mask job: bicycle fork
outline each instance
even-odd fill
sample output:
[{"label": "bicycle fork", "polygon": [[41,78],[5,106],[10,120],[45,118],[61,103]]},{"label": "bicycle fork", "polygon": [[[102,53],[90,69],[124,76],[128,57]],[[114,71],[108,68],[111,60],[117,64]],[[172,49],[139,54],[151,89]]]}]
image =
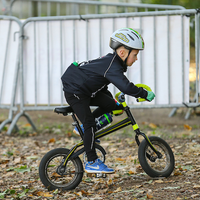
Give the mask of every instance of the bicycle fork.
[{"label": "bicycle fork", "polygon": [[[144,138],[147,142],[151,149],[155,152],[159,159],[163,158],[162,157],[162,154],[155,148],[151,142],[148,137],[145,133],[140,132],[139,128],[135,129],[137,130],[133,130],[136,132],[135,139],[138,146],[140,145],[140,142],[138,136],[140,135],[144,137]],[[146,153],[148,158],[152,161],[154,161],[156,160],[151,157],[153,156],[151,156],[147,153]]]},{"label": "bicycle fork", "polygon": [[[159,159],[162,158],[162,155],[153,145],[146,134],[141,132],[138,125],[132,115],[130,111],[130,110],[125,108],[125,110],[130,119],[132,123],[133,130],[134,130],[136,134],[135,137],[136,142],[139,147],[140,143],[138,136],[139,138],[139,135],[143,136],[145,140],[146,140],[150,147],[157,155]],[[147,153],[147,157],[150,159],[151,156]]]}]

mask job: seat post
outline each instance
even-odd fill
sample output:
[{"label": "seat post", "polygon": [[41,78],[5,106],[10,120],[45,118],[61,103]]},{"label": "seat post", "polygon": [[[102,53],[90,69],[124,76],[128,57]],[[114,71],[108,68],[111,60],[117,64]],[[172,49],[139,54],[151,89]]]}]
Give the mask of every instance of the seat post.
[{"label": "seat post", "polygon": [[78,130],[83,141],[83,132],[77,119],[74,113],[72,113],[72,117],[74,121],[75,122],[71,124],[76,127]]}]

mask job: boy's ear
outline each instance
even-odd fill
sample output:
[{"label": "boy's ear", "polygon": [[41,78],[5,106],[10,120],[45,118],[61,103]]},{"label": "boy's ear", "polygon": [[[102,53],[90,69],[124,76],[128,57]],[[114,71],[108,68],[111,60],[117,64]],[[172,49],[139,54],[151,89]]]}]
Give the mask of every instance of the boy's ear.
[{"label": "boy's ear", "polygon": [[123,58],[124,57],[126,56],[126,50],[122,48],[123,49],[119,49],[119,56]]}]

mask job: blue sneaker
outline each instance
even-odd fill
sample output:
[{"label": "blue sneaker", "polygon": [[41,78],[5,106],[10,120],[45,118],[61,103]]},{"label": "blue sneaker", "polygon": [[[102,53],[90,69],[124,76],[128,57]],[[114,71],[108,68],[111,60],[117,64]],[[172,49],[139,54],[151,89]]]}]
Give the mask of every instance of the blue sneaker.
[{"label": "blue sneaker", "polygon": [[[79,136],[80,136],[80,134],[76,126],[73,131],[73,133],[74,133]],[[84,129],[82,123],[80,126],[84,134]],[[98,139],[96,139],[95,142],[99,144],[100,144],[100,140]]]},{"label": "blue sneaker", "polygon": [[96,159],[93,163],[92,161],[90,162],[86,162],[85,167],[85,172],[88,173],[114,173],[115,171],[116,170],[107,167],[100,159]]}]

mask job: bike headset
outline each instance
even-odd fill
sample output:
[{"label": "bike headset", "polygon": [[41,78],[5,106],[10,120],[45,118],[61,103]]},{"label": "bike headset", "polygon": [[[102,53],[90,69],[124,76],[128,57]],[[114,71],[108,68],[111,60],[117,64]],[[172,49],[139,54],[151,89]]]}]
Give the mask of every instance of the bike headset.
[{"label": "bike headset", "polygon": [[116,49],[122,46],[123,46],[128,50],[129,50],[128,56],[126,58],[123,62],[125,66],[127,66],[126,63],[128,58],[130,54],[133,49],[139,50],[143,50],[144,48],[144,41],[141,35],[136,31],[130,28],[123,28],[118,30],[117,30],[111,35],[110,40],[109,46],[116,52]]}]

